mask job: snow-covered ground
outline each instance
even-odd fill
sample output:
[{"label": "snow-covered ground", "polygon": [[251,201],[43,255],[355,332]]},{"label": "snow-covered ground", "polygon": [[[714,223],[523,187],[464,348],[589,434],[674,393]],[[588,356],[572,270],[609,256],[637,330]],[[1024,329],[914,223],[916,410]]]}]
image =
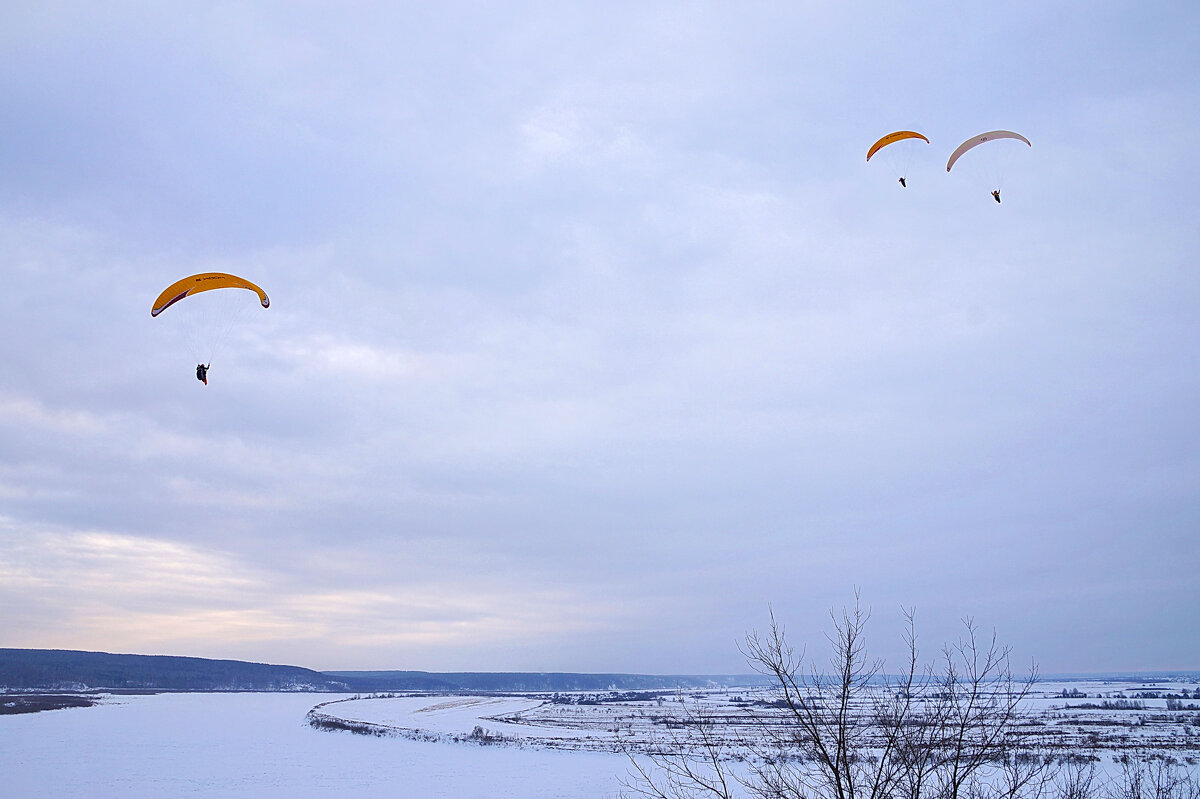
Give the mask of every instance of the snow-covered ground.
[{"label": "snow-covered ground", "polygon": [[[732,741],[752,739],[761,732],[765,704],[775,697],[769,688],[691,691],[676,696],[668,692],[592,695],[589,703],[572,703],[567,693],[556,702],[544,694],[513,697],[434,697],[424,696],[368,697],[328,702],[313,711],[316,718],[387,736],[447,742],[462,741],[478,726],[487,734],[477,737],[496,745],[601,752],[658,749],[664,736],[680,737],[671,730],[686,729],[689,715],[699,713],[719,722],[711,734]],[[1022,703],[1026,721],[1019,726],[1048,743],[1105,760],[1133,751],[1156,752],[1173,756],[1200,757],[1200,687],[1195,683],[1137,683],[1095,680],[1045,681],[1035,684]],[[1167,697],[1182,697],[1182,709],[1170,710]]]},{"label": "snow-covered ground", "polygon": [[316,703],[334,696],[306,694],[162,694],[149,696],[117,696],[96,707],[0,717],[0,796],[10,799],[69,797],[284,797],[291,799],[356,796],[479,798],[616,797],[629,766],[623,755],[440,743],[323,732],[308,726],[305,715]]},{"label": "snow-covered ground", "polygon": [[[352,796],[490,798],[617,797],[631,767],[620,746],[636,749],[658,742],[688,708],[721,718],[720,728],[738,736],[755,729],[747,710],[771,695],[762,690],[719,690],[657,695],[560,696],[557,703],[548,696],[417,696],[358,697],[323,694],[171,694],[106,697],[100,706],[0,717],[0,797],[274,797],[293,799]],[[1200,715],[1197,683],[1137,684],[1083,680],[1039,683],[1025,702],[1031,725],[1063,735],[1071,748],[1108,761],[1125,750],[1156,751],[1194,763],[1200,755]],[[1184,709],[1168,710],[1166,697],[1189,691]],[[376,734],[361,735],[337,730],[338,725]],[[322,730],[310,725],[312,720],[331,722]]]},{"label": "snow-covered ground", "polygon": [[[550,704],[546,699],[531,695],[526,697],[472,696],[421,696],[373,697],[325,702],[313,711],[341,721],[366,723],[384,730],[422,735],[426,738],[444,740],[468,736],[477,726],[485,729],[489,736],[526,740],[562,739],[564,743],[571,744],[596,736],[587,724],[562,725],[549,718],[544,724],[537,720]],[[559,748],[578,748],[573,745]],[[603,711],[598,708],[591,715]]]}]

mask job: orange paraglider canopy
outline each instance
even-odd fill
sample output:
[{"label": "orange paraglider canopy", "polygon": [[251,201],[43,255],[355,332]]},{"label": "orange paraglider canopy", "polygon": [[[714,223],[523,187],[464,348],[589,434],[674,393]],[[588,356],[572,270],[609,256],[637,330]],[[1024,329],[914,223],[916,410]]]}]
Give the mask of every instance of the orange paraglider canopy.
[{"label": "orange paraglider canopy", "polygon": [[198,274],[183,278],[164,289],[152,305],[151,314],[154,318],[168,307],[189,296],[209,290],[225,288],[237,288],[250,290],[257,293],[264,308],[269,307],[270,301],[263,289],[246,279],[226,273],[211,272]]},{"label": "orange paraglider canopy", "polygon": [[867,153],[866,160],[869,161],[874,154],[884,147],[895,142],[907,139],[920,139],[929,144],[929,140],[923,135],[914,131],[896,131],[882,137],[871,146]]}]

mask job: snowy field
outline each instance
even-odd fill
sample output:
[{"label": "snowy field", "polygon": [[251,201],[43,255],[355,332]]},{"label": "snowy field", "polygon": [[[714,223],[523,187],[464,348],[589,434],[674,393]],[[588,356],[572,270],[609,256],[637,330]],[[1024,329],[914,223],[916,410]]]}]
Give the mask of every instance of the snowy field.
[{"label": "snowy field", "polygon": [[272,694],[170,694],[108,697],[101,706],[0,717],[0,796],[9,799],[72,797],[288,797],[405,797],[488,798],[616,797],[628,765],[623,755],[437,743],[317,731],[306,723],[306,713],[317,703],[335,698],[331,695],[276,693]]},{"label": "snowy field", "polygon": [[[320,704],[311,715],[334,730],[339,726],[383,736],[450,743],[474,740],[500,746],[594,752],[642,751],[659,748],[665,735],[676,736],[696,712],[717,722],[713,735],[731,742],[760,734],[765,704],[776,698],[771,688],[672,692],[642,692],[482,697],[385,696],[341,699]],[[1024,719],[1018,726],[1037,737],[1077,753],[1087,753],[1105,762],[1126,753],[1158,753],[1180,758],[1200,758],[1200,685],[1195,683],[1085,680],[1077,681],[1046,681],[1035,684],[1022,704]]]},{"label": "snowy field", "polygon": [[[730,735],[750,731],[747,709],[771,696],[759,690],[721,690],[684,693],[481,696],[412,695],[365,697],[296,693],[237,693],[107,696],[95,707],[0,717],[0,795],[8,799],[27,797],[325,797],[354,795],[402,797],[579,797],[618,797],[630,767],[621,745],[637,750],[660,739],[667,720],[682,717],[683,703],[721,718]],[[1108,761],[1124,752],[1157,752],[1194,763],[1200,754],[1200,685],[1189,683],[1082,682],[1040,682],[1025,703],[1029,726],[1062,735],[1072,747]],[[1190,695],[1171,710],[1166,696]]]}]

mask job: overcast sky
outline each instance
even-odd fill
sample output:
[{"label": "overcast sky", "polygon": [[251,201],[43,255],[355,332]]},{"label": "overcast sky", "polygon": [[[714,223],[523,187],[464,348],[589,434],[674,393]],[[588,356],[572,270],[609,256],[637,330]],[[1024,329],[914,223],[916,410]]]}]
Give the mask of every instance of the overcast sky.
[{"label": "overcast sky", "polygon": [[[915,606],[922,651],[932,657],[968,615],[1044,672],[1200,668],[1200,171],[1193,141],[1200,124],[1200,7],[1191,2],[945,3],[5,3],[0,18],[0,645],[223,657],[334,669],[747,672],[736,643],[776,612],[794,642],[821,656],[829,609],[861,599],[871,608],[870,651],[898,665],[902,606]],[[210,292],[238,312],[229,331],[199,328],[217,347],[207,388],[196,380],[189,300],[151,319],[150,303],[173,280],[201,271],[232,271],[261,285],[272,299],[265,311],[250,292]],[[902,189],[892,166],[864,156],[874,139],[899,128],[924,132]],[[1033,143],[989,142],[945,173],[948,154],[967,137],[1000,127],[1021,132]]]}]

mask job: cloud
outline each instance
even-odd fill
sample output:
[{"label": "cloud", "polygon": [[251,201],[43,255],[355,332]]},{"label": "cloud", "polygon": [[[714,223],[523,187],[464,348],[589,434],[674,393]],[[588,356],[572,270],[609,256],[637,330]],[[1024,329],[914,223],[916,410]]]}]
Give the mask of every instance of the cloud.
[{"label": "cloud", "polygon": [[323,657],[337,657],[340,650],[376,652],[399,649],[423,654],[444,649],[466,652],[481,645],[500,645],[564,635],[576,635],[613,625],[612,612],[631,613],[633,609],[561,588],[550,589],[452,574],[424,577],[406,573],[403,583],[372,581],[369,574],[361,575],[372,587],[328,586],[320,575],[297,575],[250,563],[234,553],[206,546],[96,531],[32,530],[7,518],[0,523],[3,545],[1,602],[21,615],[23,630],[11,630],[9,645],[117,649],[152,646],[159,651],[180,652],[182,648],[221,639],[220,653],[240,652],[244,657],[277,641],[310,641]]},{"label": "cloud", "polygon": [[[1197,169],[1177,156],[1194,126],[1195,28],[1104,5],[1082,20],[1058,7],[902,8],[870,14],[809,4],[737,10],[627,6],[320,9],[271,4],[205,9],[78,8],[68,4],[2,11],[0,90],[10,123],[0,127],[0,260],[0,503],[6,520],[4,617],[39,609],[18,632],[24,642],[275,659],[316,657],[347,668],[402,665],[692,671],[741,665],[732,641],[772,602],[807,620],[842,600],[856,583],[880,604],[924,604],[952,624],[964,612],[1020,629],[1047,669],[1119,667],[1121,651],[1179,656],[1157,633],[1113,632],[1108,652],[1077,664],[1060,626],[1037,622],[1039,608],[1072,590],[1097,599],[1071,616],[1175,605],[1196,582],[1173,570],[1158,600],[1139,597],[1166,552],[1182,552],[1196,521],[1196,228],[1185,212]],[[207,387],[196,383],[179,307],[152,321],[148,303],[170,281],[202,270],[241,273],[268,289],[272,308],[251,307],[230,332]],[[942,166],[952,145],[990,126],[1021,130],[1031,138],[996,207],[988,185]],[[935,142],[906,190],[862,156],[882,131],[915,125]]]}]

